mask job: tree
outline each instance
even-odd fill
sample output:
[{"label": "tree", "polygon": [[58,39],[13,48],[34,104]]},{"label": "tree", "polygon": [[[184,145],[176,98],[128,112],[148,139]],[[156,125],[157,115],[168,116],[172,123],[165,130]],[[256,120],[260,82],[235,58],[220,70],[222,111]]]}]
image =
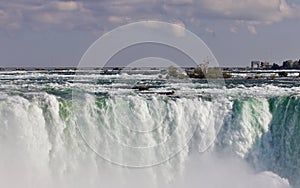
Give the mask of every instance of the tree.
[{"label": "tree", "polygon": [[280,66],[278,64],[274,63],[271,68],[271,69],[276,70],[280,69]]}]

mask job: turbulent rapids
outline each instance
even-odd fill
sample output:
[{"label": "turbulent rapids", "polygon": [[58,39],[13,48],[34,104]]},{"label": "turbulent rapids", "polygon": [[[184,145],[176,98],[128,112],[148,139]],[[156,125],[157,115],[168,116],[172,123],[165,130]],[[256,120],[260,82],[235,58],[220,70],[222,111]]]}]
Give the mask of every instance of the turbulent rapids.
[{"label": "turbulent rapids", "polygon": [[[165,79],[163,71],[148,71],[129,74],[123,73],[114,75],[100,74],[96,71],[82,71],[75,75],[75,71],[13,71],[0,73],[0,187],[125,187],[239,187],[300,187],[300,85],[299,78],[258,79],[248,80],[241,78],[227,79],[225,85],[220,87],[203,80]],[[141,91],[133,88],[138,84],[147,84],[150,91]],[[173,95],[163,95],[162,93],[174,91]]]}]

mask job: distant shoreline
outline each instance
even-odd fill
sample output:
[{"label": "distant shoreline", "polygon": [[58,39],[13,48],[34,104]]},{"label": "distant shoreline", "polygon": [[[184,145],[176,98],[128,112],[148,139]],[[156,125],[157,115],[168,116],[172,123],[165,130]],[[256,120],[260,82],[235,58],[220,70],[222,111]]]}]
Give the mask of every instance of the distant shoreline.
[{"label": "distant shoreline", "polygon": [[[53,71],[58,70],[56,71],[71,70],[75,70],[73,71],[80,70],[121,70],[126,68],[130,68],[132,70],[157,70],[168,69],[168,67],[119,67],[115,66],[117,67],[102,67],[104,68],[98,67],[79,67],[81,68],[75,67],[0,67],[0,71]],[[300,71],[300,68],[280,69],[269,69],[271,68],[265,69],[261,69],[257,68],[253,69],[248,67],[216,67],[225,72],[229,72],[233,71],[238,72],[245,72],[243,71],[252,72],[273,72],[271,71],[278,72],[282,71],[289,72],[295,72]],[[186,69],[193,69],[197,67],[181,67],[179,68]],[[213,68],[215,67],[210,67]]]}]

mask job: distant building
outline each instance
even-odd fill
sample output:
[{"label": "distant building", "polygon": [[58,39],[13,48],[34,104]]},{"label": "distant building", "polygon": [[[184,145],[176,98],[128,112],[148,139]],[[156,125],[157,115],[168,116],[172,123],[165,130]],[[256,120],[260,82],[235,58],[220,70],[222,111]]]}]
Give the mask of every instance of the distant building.
[{"label": "distant building", "polygon": [[293,60],[286,60],[288,61],[284,61],[283,64],[283,68],[293,68],[294,63]]},{"label": "distant building", "polygon": [[254,69],[258,69],[260,66],[260,61],[252,61],[251,64],[251,68]]},{"label": "distant building", "polygon": [[256,61],[252,61],[251,64],[251,69],[270,69],[272,67],[269,62],[264,61],[266,62]]},{"label": "distant building", "polygon": [[293,65],[293,68],[300,69],[300,59],[299,61],[295,61]]},{"label": "distant building", "polygon": [[275,63],[274,62],[272,66],[269,62],[265,61],[265,62],[256,61],[251,61],[251,69],[271,69],[275,70],[282,69],[300,69],[300,60],[298,61],[288,60],[283,62],[282,66],[279,65]]},{"label": "distant building", "polygon": [[282,68],[289,69],[299,69],[300,67],[300,59],[299,61],[287,60],[288,61],[284,61],[283,64]]},{"label": "distant building", "polygon": [[270,69],[271,67],[270,63],[268,62],[261,62],[261,64],[260,68],[263,69]]}]

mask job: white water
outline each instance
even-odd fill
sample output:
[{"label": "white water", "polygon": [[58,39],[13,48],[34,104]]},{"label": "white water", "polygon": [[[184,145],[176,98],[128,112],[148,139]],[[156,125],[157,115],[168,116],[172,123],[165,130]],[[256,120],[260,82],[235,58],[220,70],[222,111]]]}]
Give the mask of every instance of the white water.
[{"label": "white water", "polygon": [[[58,187],[105,187],[206,187],[210,188],[221,187],[237,187],[280,188],[289,187],[288,181],[271,172],[256,172],[243,160],[251,150],[256,141],[268,130],[268,125],[272,117],[266,99],[255,99],[254,103],[246,103],[241,106],[241,112],[237,118],[232,118],[234,111],[233,101],[225,99],[204,100],[200,98],[196,99],[180,99],[172,100],[162,97],[152,97],[151,100],[141,96],[129,97],[115,97],[107,101],[108,109],[104,108],[99,109],[95,104],[96,98],[87,95],[80,107],[75,108],[72,104],[62,100],[55,96],[40,92],[27,99],[21,96],[6,96],[0,102],[0,187],[27,188],[43,187],[47,188]],[[153,164],[161,164],[152,167],[137,169],[123,167],[110,163],[112,162],[127,166],[139,166]],[[135,149],[139,147],[147,147],[165,142],[164,147],[149,150]],[[79,126],[86,141],[82,138],[74,123],[79,122]],[[111,135],[103,134],[105,130],[110,132],[118,142],[111,142]],[[219,131],[224,122],[228,122],[227,129]],[[119,146],[123,144],[134,146],[131,150]],[[190,140],[188,136],[195,127],[196,132]],[[249,114],[253,109],[257,113],[255,117]],[[77,117],[73,117],[75,112],[83,112]],[[143,135],[142,133],[154,129],[149,134]],[[177,151],[182,151],[174,157],[170,158]],[[135,131],[133,133],[127,130],[126,126]],[[220,145],[225,151],[219,152]],[[65,110],[67,115],[62,115],[62,110]],[[92,150],[86,143],[91,144]],[[97,126],[101,121],[101,127]],[[173,126],[178,128],[173,130]]]}]

